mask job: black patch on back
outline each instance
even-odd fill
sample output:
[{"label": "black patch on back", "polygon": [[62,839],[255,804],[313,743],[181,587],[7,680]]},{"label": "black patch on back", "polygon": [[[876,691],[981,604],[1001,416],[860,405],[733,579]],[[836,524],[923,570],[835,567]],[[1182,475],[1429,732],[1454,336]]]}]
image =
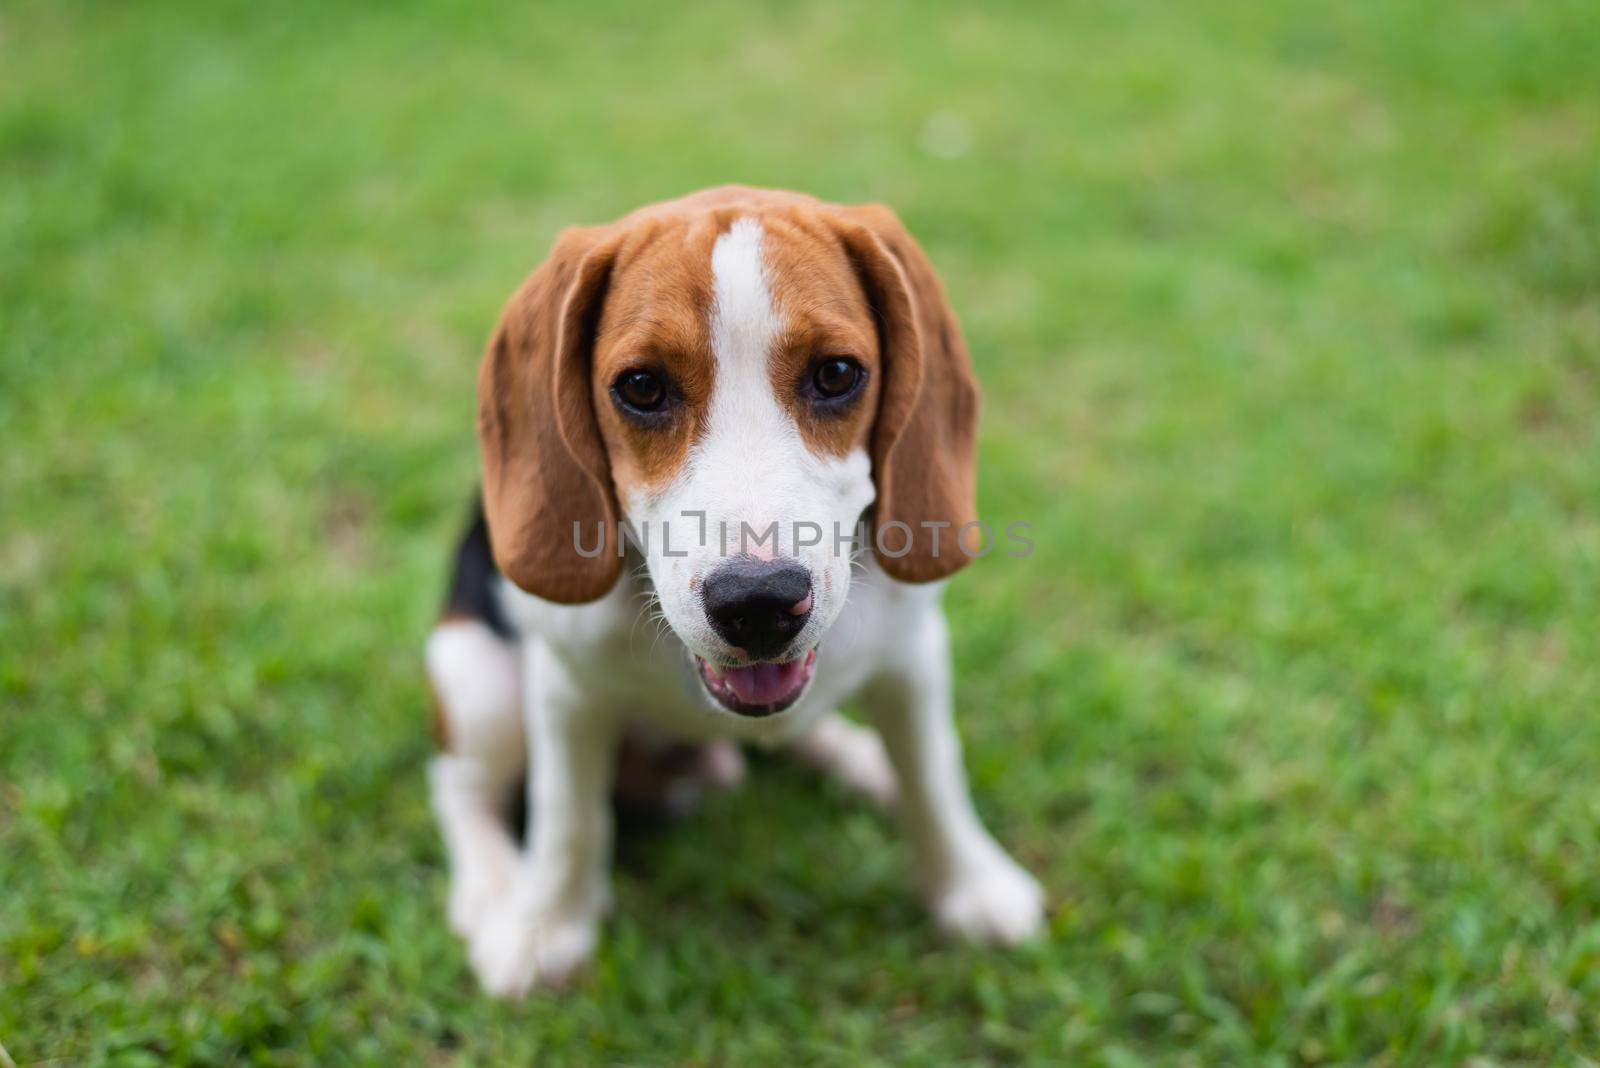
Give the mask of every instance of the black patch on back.
[{"label": "black patch on back", "polygon": [[469,617],[481,621],[500,637],[510,639],[514,633],[503,613],[496,594],[500,574],[494,562],[480,493],[474,497],[469,516],[469,521],[457,548],[454,568],[445,604],[445,614]]}]

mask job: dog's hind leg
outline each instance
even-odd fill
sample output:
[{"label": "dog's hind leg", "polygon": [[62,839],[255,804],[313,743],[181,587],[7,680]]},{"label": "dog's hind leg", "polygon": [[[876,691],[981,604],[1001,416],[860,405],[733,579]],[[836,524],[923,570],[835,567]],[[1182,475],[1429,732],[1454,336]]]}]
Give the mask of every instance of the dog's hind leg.
[{"label": "dog's hind leg", "polygon": [[838,712],[829,712],[821,717],[811,728],[790,743],[789,751],[802,761],[832,776],[848,789],[863,796],[880,807],[889,808],[895,804],[898,793],[897,778],[878,731],[855,723]]},{"label": "dog's hind leg", "polygon": [[618,746],[613,791],[614,800],[620,812],[649,819],[677,819],[690,813],[705,794],[737,788],[746,776],[745,760],[737,744],[724,738],[701,742],[678,741],[637,726],[623,733]]},{"label": "dog's hind leg", "polygon": [[497,579],[481,514],[477,514],[461,543],[444,613],[429,636],[424,657],[435,703],[435,731],[441,750],[428,768],[432,803],[445,840],[451,870],[449,917],[453,929],[468,938],[495,900],[508,890],[517,864],[519,849],[511,822],[526,772],[527,750],[522,713],[523,682],[519,641],[511,635],[493,598]]}]

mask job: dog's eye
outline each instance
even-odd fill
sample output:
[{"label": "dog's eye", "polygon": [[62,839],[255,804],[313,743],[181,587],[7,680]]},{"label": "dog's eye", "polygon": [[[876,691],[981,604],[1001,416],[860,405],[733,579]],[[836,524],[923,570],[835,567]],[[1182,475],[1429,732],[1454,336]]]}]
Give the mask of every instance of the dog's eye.
[{"label": "dog's eye", "polygon": [[659,412],[665,407],[668,397],[668,392],[664,381],[654,374],[643,371],[627,371],[617,379],[612,388],[613,395],[623,407],[640,414],[651,414]]},{"label": "dog's eye", "polygon": [[860,364],[850,358],[833,358],[824,360],[815,367],[812,377],[813,386],[820,397],[829,400],[836,400],[847,396],[857,389],[864,377],[864,372]]}]

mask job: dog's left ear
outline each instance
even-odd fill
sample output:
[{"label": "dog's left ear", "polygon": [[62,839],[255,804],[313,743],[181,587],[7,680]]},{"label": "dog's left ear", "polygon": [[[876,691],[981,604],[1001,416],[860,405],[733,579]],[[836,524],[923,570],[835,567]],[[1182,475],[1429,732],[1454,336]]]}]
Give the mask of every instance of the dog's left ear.
[{"label": "dog's left ear", "polygon": [[[589,378],[593,335],[615,258],[616,235],[607,227],[567,229],[558,237],[549,255],[507,303],[480,366],[478,432],[483,463],[485,511],[496,565],[516,586],[554,603],[582,603],[602,597],[616,583],[623,562],[615,547],[617,507],[611,487],[609,467],[593,410]],[[584,545],[597,538],[598,552],[578,551]]]},{"label": "dog's left ear", "polygon": [[[976,435],[979,394],[966,343],[931,263],[891,209],[877,203],[842,209],[835,227],[878,318],[883,379],[872,443],[873,473],[877,491],[876,516],[880,564],[891,577],[908,582],[934,581],[952,574],[971,559],[960,539],[961,527],[976,520]],[[906,543],[905,530],[885,531],[889,523],[904,524],[911,534],[910,551],[896,558],[887,551]],[[967,531],[966,545],[977,545],[977,529]]]}]

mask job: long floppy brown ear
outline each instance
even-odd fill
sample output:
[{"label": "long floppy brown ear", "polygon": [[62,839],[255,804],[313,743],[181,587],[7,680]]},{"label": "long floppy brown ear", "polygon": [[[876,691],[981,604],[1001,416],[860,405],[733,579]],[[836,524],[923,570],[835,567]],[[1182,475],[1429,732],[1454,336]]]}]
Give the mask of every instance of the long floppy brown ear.
[{"label": "long floppy brown ear", "polygon": [[478,383],[478,431],[483,463],[485,511],[496,565],[517,586],[551,602],[578,603],[599,599],[616,583],[622,563],[615,546],[617,512],[607,458],[592,407],[589,378],[593,336],[615,255],[610,227],[568,229],[558,236],[546,261],[534,271],[507,303],[481,362]]},{"label": "long floppy brown ear", "polygon": [[[844,209],[838,231],[880,321],[883,379],[872,441],[872,463],[877,492],[876,515],[880,564],[890,576],[905,582],[925,582],[947,577],[967,563],[980,531],[962,527],[976,521],[976,436],[979,395],[966,344],[931,262],[890,208],[871,204]],[[904,530],[885,530],[889,523],[904,524],[911,533],[910,551],[899,557],[889,555],[906,541]]]}]

